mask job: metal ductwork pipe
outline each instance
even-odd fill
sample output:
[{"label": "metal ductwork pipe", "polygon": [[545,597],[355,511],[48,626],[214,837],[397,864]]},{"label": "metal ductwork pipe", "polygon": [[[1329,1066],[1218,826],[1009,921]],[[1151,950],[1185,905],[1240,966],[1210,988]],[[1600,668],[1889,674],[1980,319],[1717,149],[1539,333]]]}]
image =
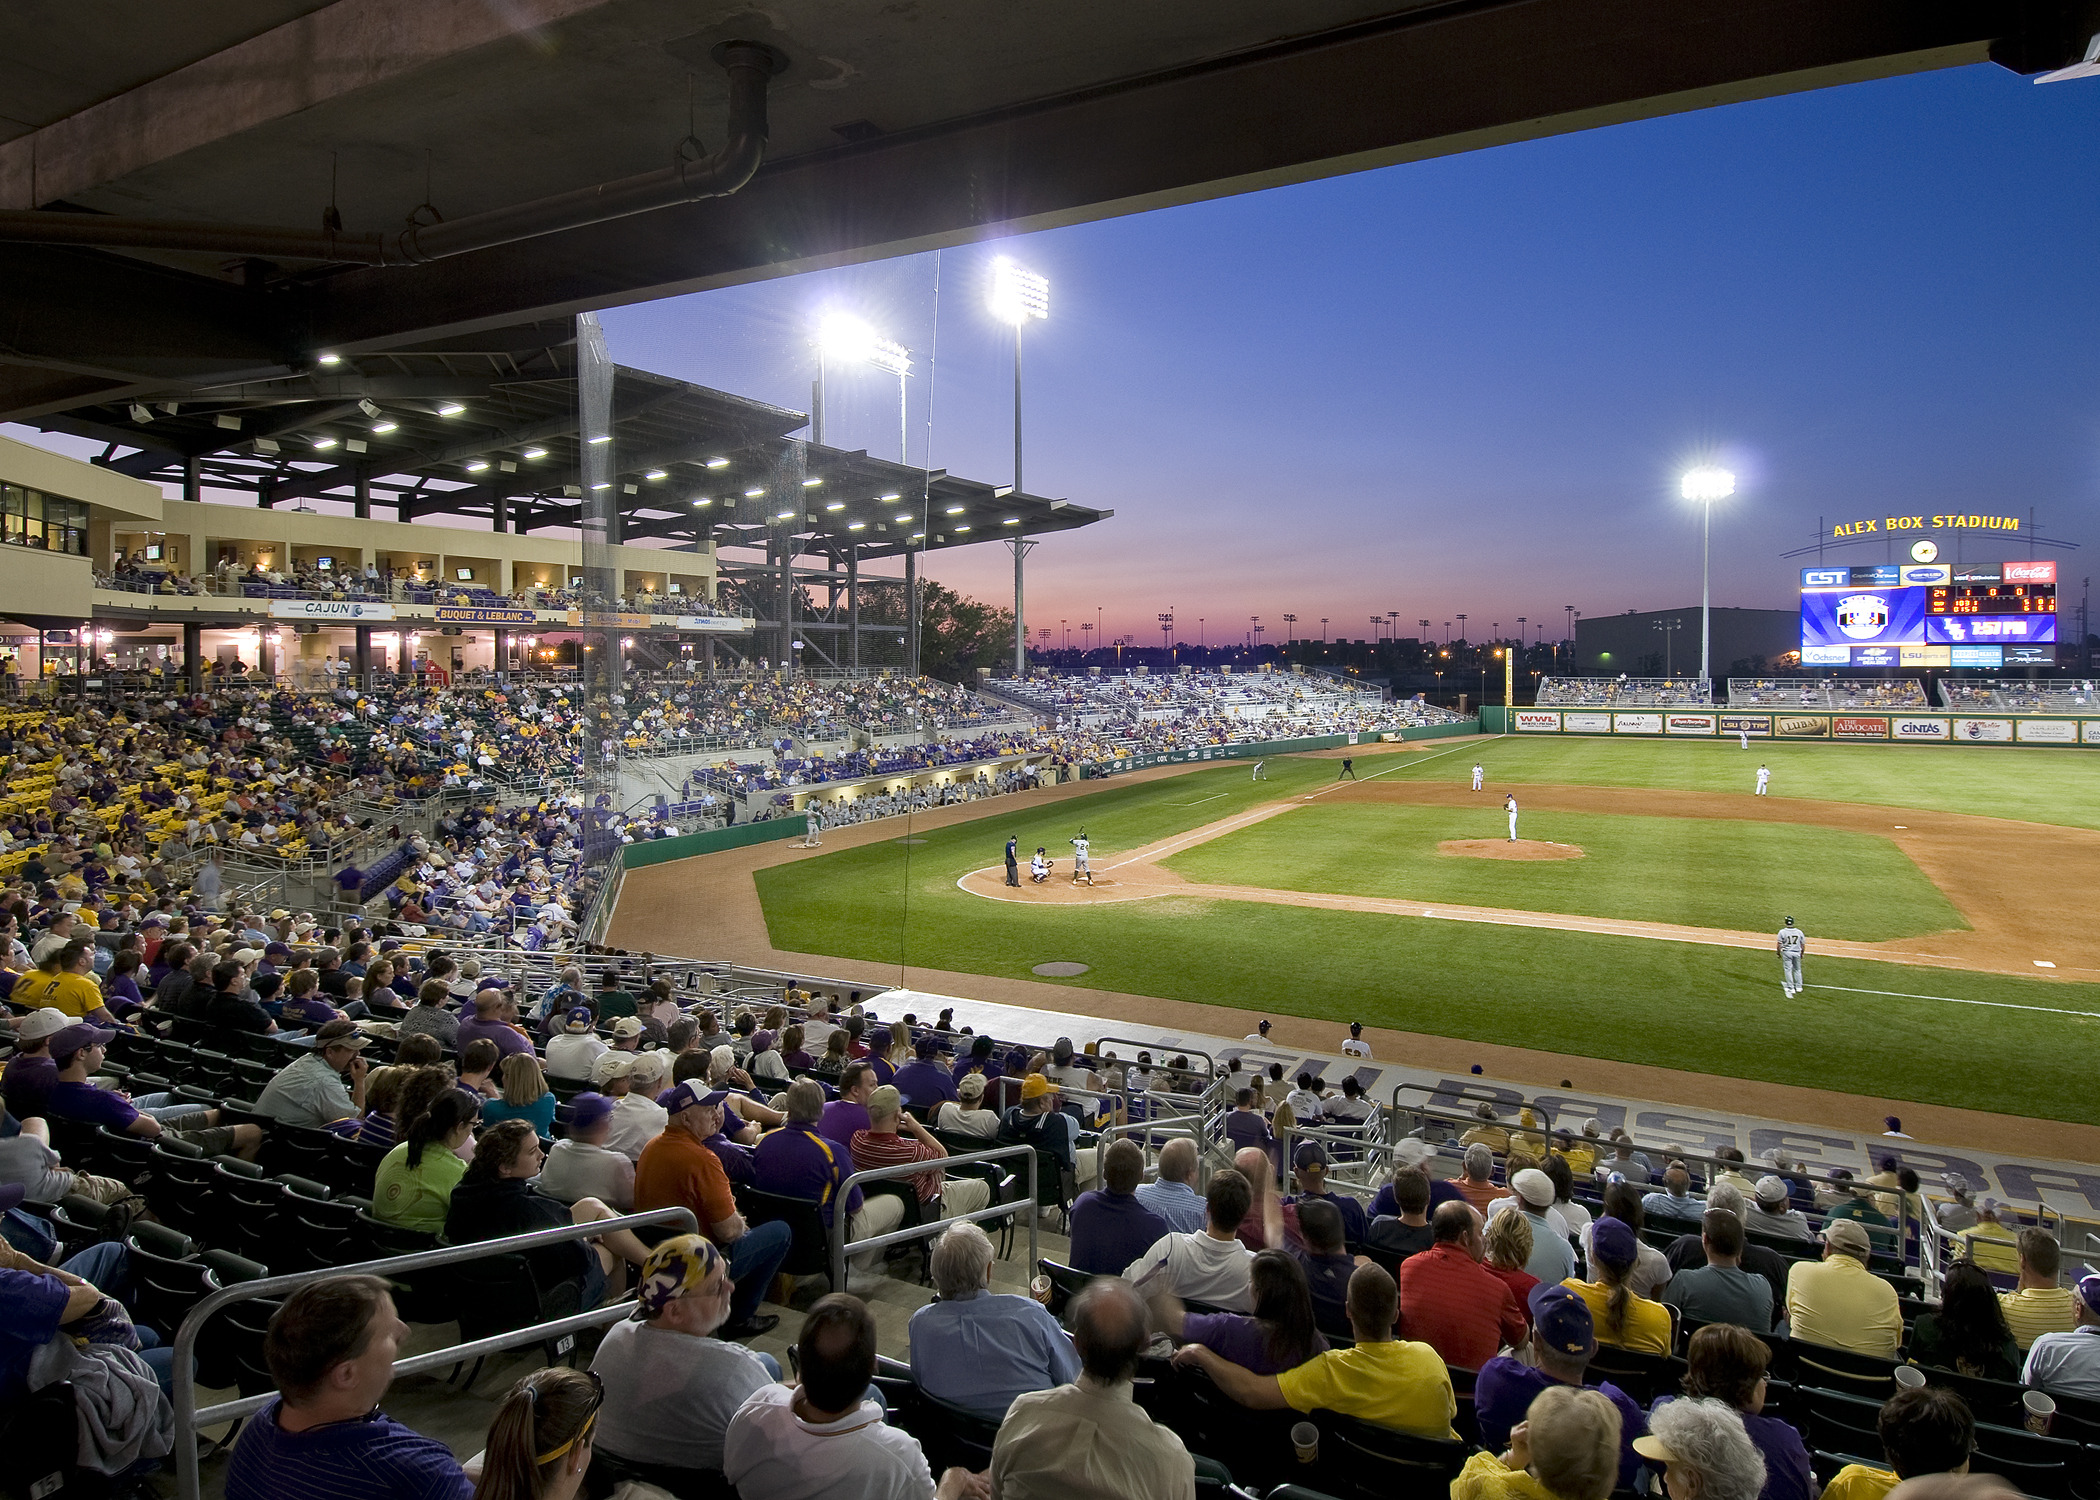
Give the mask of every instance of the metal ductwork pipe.
[{"label": "metal ductwork pipe", "polygon": [[739,191],[763,162],[768,131],[767,92],[771,78],[785,66],[784,56],[764,43],[733,41],[720,44],[712,54],[728,75],[727,138],[723,147],[705,159],[459,219],[409,227],[386,234],[347,234],[234,224],[165,221],[39,210],[0,211],[0,242],[222,254],[270,260],[299,260],[384,266],[420,264]]}]

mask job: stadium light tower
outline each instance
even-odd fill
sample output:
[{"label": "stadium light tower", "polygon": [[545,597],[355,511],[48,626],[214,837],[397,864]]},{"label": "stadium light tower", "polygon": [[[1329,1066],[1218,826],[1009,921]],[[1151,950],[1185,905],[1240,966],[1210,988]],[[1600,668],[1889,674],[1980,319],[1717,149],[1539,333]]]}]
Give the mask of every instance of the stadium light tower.
[{"label": "stadium light tower", "polygon": [[1299,617],[1292,613],[1286,613],[1281,616],[1286,625],[1287,647],[1294,643],[1295,639],[1294,627]]},{"label": "stadium light tower", "polygon": [[1702,539],[1702,580],[1700,680],[1710,680],[1709,656],[1710,640],[1710,546],[1712,505],[1715,501],[1728,498],[1735,492],[1736,480],[1734,473],[1715,467],[1704,466],[1688,470],[1682,477],[1680,488],[1683,499],[1702,503],[1703,514]]},{"label": "stadium light tower", "polygon": [[1175,615],[1170,611],[1158,614],[1156,617],[1162,628],[1163,638],[1163,652],[1171,656],[1172,646],[1172,633]]},{"label": "stadium light tower", "polygon": [[906,385],[911,367],[909,351],[902,345],[879,336],[865,321],[849,314],[834,311],[820,322],[814,342],[818,352],[818,376],[814,391],[811,429],[813,442],[824,443],[824,408],[829,364],[834,361],[844,364],[867,364],[898,377],[900,398],[900,464],[907,461]]},{"label": "stadium light tower", "polygon": [[1467,619],[1467,615],[1463,613],[1455,614],[1459,629],[1459,640],[1463,643],[1466,639],[1465,623]]},{"label": "stadium light tower", "polygon": [[[1022,368],[1022,331],[1027,322],[1048,318],[1048,279],[1025,270],[1004,255],[993,260],[987,302],[993,317],[1014,327],[1014,445],[1013,490],[1016,496],[1025,493],[1023,475]],[[1026,633],[1023,617],[1023,562],[1029,543],[1017,536],[1009,541],[1015,561],[1015,676],[1024,674]]]}]

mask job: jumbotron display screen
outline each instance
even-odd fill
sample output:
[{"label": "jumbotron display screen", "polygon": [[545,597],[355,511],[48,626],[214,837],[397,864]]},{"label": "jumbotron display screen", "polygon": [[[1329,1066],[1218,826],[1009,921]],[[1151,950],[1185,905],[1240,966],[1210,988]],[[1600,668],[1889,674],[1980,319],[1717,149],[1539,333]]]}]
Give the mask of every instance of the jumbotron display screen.
[{"label": "jumbotron display screen", "polygon": [[1863,667],[1999,666],[2009,662],[2052,661],[2057,633],[2056,562],[2021,561],[1985,564],[1890,565],[1804,568],[1801,576],[1802,664]]}]

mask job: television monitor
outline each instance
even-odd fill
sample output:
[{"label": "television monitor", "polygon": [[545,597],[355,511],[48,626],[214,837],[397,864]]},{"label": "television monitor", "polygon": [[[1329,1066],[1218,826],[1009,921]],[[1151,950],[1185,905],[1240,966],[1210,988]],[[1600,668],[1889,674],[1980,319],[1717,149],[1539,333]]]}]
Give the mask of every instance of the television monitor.
[{"label": "television monitor", "polygon": [[472,581],[474,575],[472,568],[462,567],[456,570],[456,577],[458,581],[467,582]]},{"label": "television monitor", "polygon": [[316,571],[332,571],[333,561],[332,557],[326,556],[316,557]]},{"label": "television monitor", "polygon": [[146,561],[162,561],[163,551],[161,544],[150,544],[144,549]]}]

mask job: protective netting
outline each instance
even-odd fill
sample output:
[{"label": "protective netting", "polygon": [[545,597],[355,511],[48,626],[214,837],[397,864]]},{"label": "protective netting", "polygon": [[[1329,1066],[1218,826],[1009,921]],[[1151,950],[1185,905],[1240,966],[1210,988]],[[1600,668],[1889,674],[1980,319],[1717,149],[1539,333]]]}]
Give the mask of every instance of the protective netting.
[{"label": "protective netting", "polygon": [[624,713],[622,633],[614,617],[621,594],[615,549],[620,542],[620,489],[614,455],[612,412],[615,372],[597,316],[586,312],[576,318],[581,568],[583,609],[579,677],[600,742],[594,757],[603,776],[613,776]]}]

